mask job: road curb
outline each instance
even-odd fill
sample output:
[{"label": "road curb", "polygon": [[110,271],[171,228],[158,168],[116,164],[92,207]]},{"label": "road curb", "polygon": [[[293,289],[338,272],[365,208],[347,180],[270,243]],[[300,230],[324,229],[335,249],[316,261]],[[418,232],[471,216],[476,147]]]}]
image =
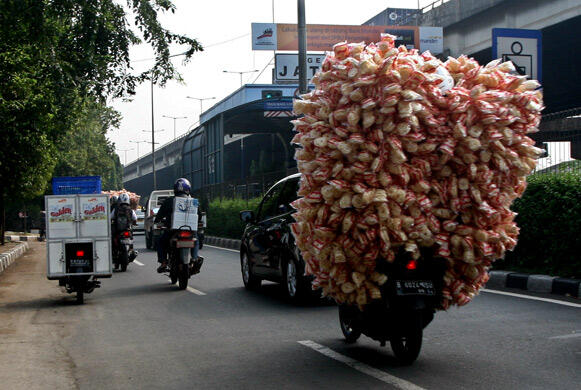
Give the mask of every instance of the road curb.
[{"label": "road curb", "polygon": [[219,237],[207,236],[205,239],[207,244],[210,245],[228,249],[232,249],[237,250],[239,249],[241,244],[241,240],[224,238]]},{"label": "road curb", "polygon": [[35,241],[39,239],[39,235],[5,235],[5,239],[8,241],[14,242],[18,242]]},{"label": "road curb", "polygon": [[9,251],[4,253],[0,253],[0,275],[6,269],[29,249],[29,245],[28,242],[23,242],[19,244],[14,248]]},{"label": "road curb", "polygon": [[513,288],[525,290],[533,292],[572,296],[579,298],[581,297],[581,280],[575,279],[562,278],[546,275],[529,274],[506,271],[498,271],[494,270],[489,272],[490,279],[487,284],[487,288]]}]

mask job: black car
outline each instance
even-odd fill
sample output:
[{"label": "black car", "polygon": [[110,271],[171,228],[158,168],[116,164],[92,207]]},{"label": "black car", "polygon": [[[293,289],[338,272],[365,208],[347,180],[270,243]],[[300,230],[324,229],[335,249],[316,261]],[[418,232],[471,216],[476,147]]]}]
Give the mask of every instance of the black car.
[{"label": "black car", "polygon": [[263,280],[267,280],[282,283],[286,293],[291,300],[298,300],[315,295],[312,291],[311,286],[312,277],[304,277],[305,264],[296,245],[289,225],[294,222],[292,215],[294,211],[289,204],[297,198],[297,193],[299,186],[300,174],[295,174],[287,177],[276,183],[266,194],[259,205],[256,215],[253,211],[247,210],[240,212],[240,218],[247,224],[243,234],[240,252],[242,277],[245,287],[250,290],[258,288]]}]

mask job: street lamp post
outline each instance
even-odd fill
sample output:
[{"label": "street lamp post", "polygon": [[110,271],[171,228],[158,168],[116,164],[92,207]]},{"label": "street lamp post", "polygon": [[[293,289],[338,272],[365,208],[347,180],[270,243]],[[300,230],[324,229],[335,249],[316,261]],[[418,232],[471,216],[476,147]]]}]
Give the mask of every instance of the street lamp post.
[{"label": "street lamp post", "polygon": [[[151,141],[147,143],[151,143],[152,147],[152,163],[153,185],[153,190],[157,190],[156,174],[155,165],[155,145],[157,144],[155,141],[155,133],[164,131],[164,129],[156,130],[154,130],[154,122],[153,101],[153,81],[152,84],[152,90],[151,88],[152,96],[152,128],[151,133],[152,137],[152,141]],[[145,132],[149,132],[150,131],[144,130],[141,131]]]},{"label": "street lamp post", "polygon": [[209,100],[216,99],[216,97],[200,98],[188,96],[186,96],[186,98],[191,99],[198,100],[200,103],[200,117],[199,121],[201,125],[201,115],[203,111],[203,107],[202,104],[204,100]]},{"label": "street lamp post", "polygon": [[141,158],[140,157],[139,146],[140,143],[145,143],[148,141],[136,141],[130,140],[129,142],[137,144],[137,159]]},{"label": "street lamp post", "polygon": [[127,162],[127,151],[130,151],[134,149],[132,148],[128,149],[117,149],[118,151],[123,152],[124,152],[124,164],[122,165],[126,166]]},{"label": "street lamp post", "polygon": [[166,118],[173,119],[174,125],[174,141],[176,138],[176,120],[179,119],[184,119],[188,118],[185,116],[179,117],[175,117],[166,115],[162,115],[162,117]]},{"label": "street lamp post", "polygon": [[240,71],[233,71],[223,70],[224,73],[236,73],[240,75],[240,86],[244,85],[243,84],[242,75],[245,73],[254,73],[260,71],[258,70]]}]

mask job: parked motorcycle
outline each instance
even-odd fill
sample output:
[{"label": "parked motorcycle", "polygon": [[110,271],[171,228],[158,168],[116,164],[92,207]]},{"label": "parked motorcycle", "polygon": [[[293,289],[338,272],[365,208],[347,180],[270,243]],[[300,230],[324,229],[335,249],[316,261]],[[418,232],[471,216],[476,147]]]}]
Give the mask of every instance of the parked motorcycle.
[{"label": "parked motorcycle", "polygon": [[191,276],[200,272],[201,267],[203,263],[203,258],[199,256],[197,259],[191,259],[190,254],[196,243],[195,232],[185,227],[176,230],[172,230],[169,242],[168,255],[168,264],[169,276],[172,284],[178,283],[180,289],[186,289],[188,285],[188,281]]},{"label": "parked motorcycle", "polygon": [[413,363],[420,353],[424,328],[433,320],[435,311],[439,307],[442,297],[443,276],[445,271],[445,259],[432,257],[430,250],[422,251],[422,256],[417,260],[412,259],[410,255],[402,249],[392,264],[382,259],[378,260],[376,270],[388,276],[388,280],[380,289],[382,297],[365,306],[362,312],[357,306],[344,304],[339,306],[339,317],[342,333],[348,343],[355,343],[362,333],[379,342],[383,346],[389,341],[394,354],[400,364],[408,365]]},{"label": "parked motorcycle", "polygon": [[119,269],[123,272],[125,272],[129,263],[133,261],[137,256],[138,252],[133,249],[133,232],[130,230],[124,230],[115,234],[113,238],[113,244],[112,248],[113,262],[115,269]]}]

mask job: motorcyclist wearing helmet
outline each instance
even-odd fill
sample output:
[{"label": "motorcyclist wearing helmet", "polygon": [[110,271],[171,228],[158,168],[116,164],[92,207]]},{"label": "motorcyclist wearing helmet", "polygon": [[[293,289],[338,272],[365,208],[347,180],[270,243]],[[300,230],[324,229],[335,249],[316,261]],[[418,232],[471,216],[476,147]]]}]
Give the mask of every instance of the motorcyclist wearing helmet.
[{"label": "motorcyclist wearing helmet", "polygon": [[116,195],[112,195],[110,198],[110,213],[114,213],[112,212],[116,209],[118,201],[118,196]]},{"label": "motorcyclist wearing helmet", "polygon": [[[128,193],[121,193],[118,198],[116,206],[113,209],[111,213],[111,217],[112,222],[116,222],[117,216],[123,214],[130,215],[131,225],[137,225],[137,216],[134,210],[130,209],[130,199]],[[113,223],[114,228],[118,224]],[[130,228],[130,226],[127,227]]]},{"label": "motorcyclist wearing helmet", "polygon": [[[178,178],[174,184],[174,195],[165,199],[154,219],[154,223],[161,223],[169,229],[164,229],[157,244],[157,249],[158,261],[160,265],[156,271],[160,273],[166,271],[167,265],[167,257],[169,242],[171,235],[170,227],[173,225],[171,219],[173,214],[174,200],[175,197],[190,197],[191,186],[189,181],[184,178]],[[198,254],[199,246],[196,232],[195,234],[196,240],[194,249],[192,247],[192,257],[197,260]]]}]

